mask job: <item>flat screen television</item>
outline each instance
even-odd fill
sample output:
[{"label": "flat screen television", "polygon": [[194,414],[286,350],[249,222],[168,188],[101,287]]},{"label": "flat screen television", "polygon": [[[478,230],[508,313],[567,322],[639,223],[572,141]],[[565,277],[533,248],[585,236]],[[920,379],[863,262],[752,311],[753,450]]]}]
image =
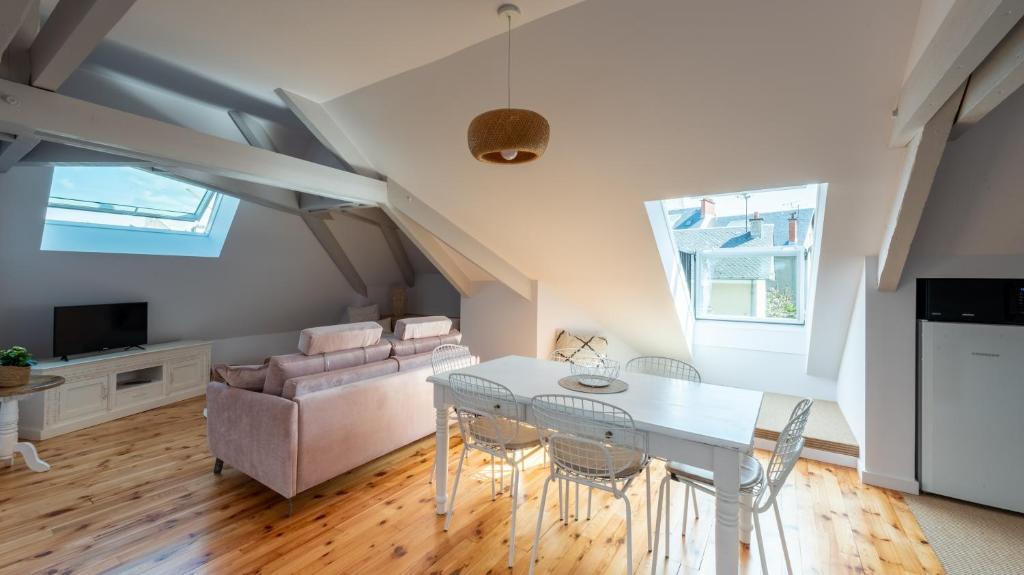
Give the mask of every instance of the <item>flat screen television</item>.
[{"label": "flat screen television", "polygon": [[71,355],[113,349],[119,349],[141,346],[147,343],[148,315],[148,302],[111,304],[55,307],[53,317],[53,355],[65,358]]}]

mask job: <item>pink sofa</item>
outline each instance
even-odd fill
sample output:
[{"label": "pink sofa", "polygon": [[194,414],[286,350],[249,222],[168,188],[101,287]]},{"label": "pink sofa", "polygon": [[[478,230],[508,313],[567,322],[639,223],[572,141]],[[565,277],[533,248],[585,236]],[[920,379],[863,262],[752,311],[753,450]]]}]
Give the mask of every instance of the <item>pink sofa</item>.
[{"label": "pink sofa", "polygon": [[209,382],[207,393],[209,447],[217,459],[215,470],[218,474],[225,462],[288,498],[434,432],[436,423],[433,405],[433,388],[425,380],[432,373],[430,358],[433,348],[445,343],[459,343],[462,335],[455,329],[440,335],[411,339],[380,339],[381,327],[372,321],[364,324],[346,324],[347,335],[327,328],[314,328],[303,332],[299,348],[318,353],[299,353],[272,357],[268,363],[262,389],[243,389],[218,380]]}]

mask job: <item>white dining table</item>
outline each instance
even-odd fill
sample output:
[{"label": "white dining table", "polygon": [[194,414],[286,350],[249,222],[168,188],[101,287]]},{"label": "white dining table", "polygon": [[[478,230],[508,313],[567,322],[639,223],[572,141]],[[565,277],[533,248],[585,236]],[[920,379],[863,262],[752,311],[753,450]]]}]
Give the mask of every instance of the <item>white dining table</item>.
[{"label": "white dining table", "polygon": [[[739,490],[741,458],[750,450],[762,400],[762,392],[648,375],[622,372],[618,377],[630,386],[625,392],[614,394],[584,394],[562,388],[557,381],[570,374],[569,364],[518,356],[507,356],[456,371],[488,379],[507,387],[526,408],[527,419],[533,421],[529,407],[532,397],[543,394],[566,394],[600,400],[620,408],[630,413],[638,430],[648,433],[649,451],[652,457],[684,463],[713,471],[716,491],[715,564],[718,575],[737,574],[739,567],[739,541],[749,542],[751,520],[749,496],[741,497]],[[434,406],[436,410],[435,485],[436,512],[443,515],[447,509],[449,425],[448,411],[452,403],[448,379],[449,372],[428,377],[428,381],[434,384]],[[736,545],[721,544],[727,541],[737,541]]]}]

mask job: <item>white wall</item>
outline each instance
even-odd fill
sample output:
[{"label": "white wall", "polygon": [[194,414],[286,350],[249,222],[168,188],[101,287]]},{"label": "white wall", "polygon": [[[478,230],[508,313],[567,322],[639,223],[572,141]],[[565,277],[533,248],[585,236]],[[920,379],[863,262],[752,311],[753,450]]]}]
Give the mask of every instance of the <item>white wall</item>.
[{"label": "white wall", "polygon": [[415,287],[407,289],[407,304],[409,312],[424,315],[443,315],[449,317],[460,317],[461,298],[459,292],[439,273],[433,272],[431,273],[417,273],[415,277]]},{"label": "white wall", "polygon": [[608,357],[624,364],[626,362],[639,354],[624,340],[604,327],[562,295],[556,288],[548,284],[538,283],[537,296],[537,357],[545,358],[554,350],[557,332],[563,329],[578,335],[597,335],[605,337],[608,341]]},{"label": "white wall", "polygon": [[532,301],[526,300],[510,289],[497,282],[482,283],[473,297],[464,297],[461,301],[461,330],[463,334],[463,344],[467,346],[484,361],[508,355],[536,356],[537,346],[537,309],[536,298]]},{"label": "white wall", "polygon": [[1024,204],[1020,189],[1024,176],[1024,92],[1018,92],[972,129],[946,148],[897,292],[877,292],[877,258],[868,258],[865,295],[866,323],[866,441],[863,464],[865,481],[915,490],[916,392],[916,279],[950,277],[1024,277],[1024,227],[1020,222]]},{"label": "white wall", "polygon": [[247,362],[294,350],[297,329],[340,321],[344,306],[365,301],[349,287],[330,259],[298,217],[242,201],[219,258],[49,252],[39,250],[51,174],[48,168],[15,168],[0,177],[0,193],[5,205],[0,215],[0,346],[24,345],[40,357],[50,356],[53,306],[128,301],[150,302],[149,339],[154,342],[191,338],[214,340],[214,361]]},{"label": "white wall", "polygon": [[865,446],[865,361],[865,278],[862,274],[857,297],[851,317],[842,360],[836,385],[836,399],[849,426],[860,446]]}]

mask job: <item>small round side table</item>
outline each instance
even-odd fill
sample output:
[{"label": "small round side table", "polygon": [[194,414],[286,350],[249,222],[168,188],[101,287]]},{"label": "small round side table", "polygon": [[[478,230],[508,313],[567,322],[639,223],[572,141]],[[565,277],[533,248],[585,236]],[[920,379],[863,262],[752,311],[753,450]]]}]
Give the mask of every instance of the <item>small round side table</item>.
[{"label": "small round side table", "polygon": [[16,387],[0,387],[0,462],[6,462],[8,466],[13,466],[15,452],[21,454],[30,470],[37,472],[44,472],[50,470],[50,465],[40,459],[35,447],[31,442],[18,442],[18,420],[19,416],[18,405],[19,400],[26,398],[32,394],[62,385],[65,381],[64,377],[56,376],[31,375],[27,385]]}]

